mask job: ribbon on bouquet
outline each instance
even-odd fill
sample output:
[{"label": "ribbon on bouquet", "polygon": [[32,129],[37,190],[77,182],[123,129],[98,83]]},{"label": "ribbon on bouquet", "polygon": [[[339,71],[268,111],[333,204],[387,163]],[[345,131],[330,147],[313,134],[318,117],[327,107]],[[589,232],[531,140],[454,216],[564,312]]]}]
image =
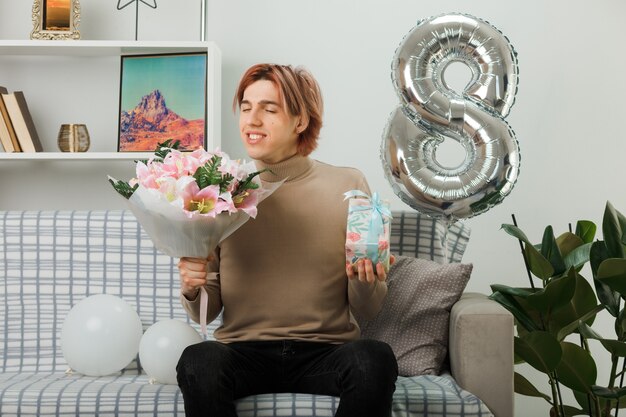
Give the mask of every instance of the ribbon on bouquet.
[{"label": "ribbon on bouquet", "polygon": [[205,287],[203,285],[200,290],[200,322],[202,334],[206,337],[208,335],[207,324],[208,299],[208,294]]},{"label": "ribbon on bouquet", "polygon": [[349,208],[349,213],[360,211],[371,211],[370,221],[368,230],[367,245],[367,255],[375,265],[378,261],[378,241],[380,236],[384,231],[383,215],[389,218],[393,217],[388,207],[384,205],[378,193],[374,192],[371,197],[362,191],[358,190],[352,190],[344,193],[344,201],[351,198],[358,197],[364,197],[370,204],[354,206],[352,204]]}]

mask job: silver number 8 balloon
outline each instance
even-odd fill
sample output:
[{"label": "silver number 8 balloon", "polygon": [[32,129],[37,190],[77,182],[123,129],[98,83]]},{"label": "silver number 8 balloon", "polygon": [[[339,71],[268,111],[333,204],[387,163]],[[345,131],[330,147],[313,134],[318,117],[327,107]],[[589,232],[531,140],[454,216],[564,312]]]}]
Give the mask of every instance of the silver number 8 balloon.
[{"label": "silver number 8 balloon", "polygon": [[[383,135],[381,158],[386,176],[395,192],[403,201],[422,213],[451,222],[483,213],[502,201],[511,191],[518,177],[520,160],[518,144],[513,131],[505,120],[514,102],[518,83],[518,70],[516,53],[504,35],[490,24],[477,18],[462,14],[448,14],[421,20],[403,40],[396,51],[392,65],[392,80],[402,104],[392,112]],[[464,160],[459,166],[451,168],[439,163],[436,157],[437,147],[447,138],[455,140],[464,148]],[[452,62],[462,62],[471,69],[472,78],[461,94],[449,88],[444,79],[446,69]]]}]

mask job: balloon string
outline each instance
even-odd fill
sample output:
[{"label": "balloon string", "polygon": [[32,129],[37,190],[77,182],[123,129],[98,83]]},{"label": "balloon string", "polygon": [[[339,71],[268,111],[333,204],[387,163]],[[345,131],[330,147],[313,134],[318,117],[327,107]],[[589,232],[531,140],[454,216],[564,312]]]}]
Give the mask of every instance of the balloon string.
[{"label": "balloon string", "polygon": [[451,259],[449,258],[448,237],[449,230],[452,224],[449,218],[446,218],[443,223],[444,227],[444,230],[442,242],[443,246],[445,263],[450,263]]}]

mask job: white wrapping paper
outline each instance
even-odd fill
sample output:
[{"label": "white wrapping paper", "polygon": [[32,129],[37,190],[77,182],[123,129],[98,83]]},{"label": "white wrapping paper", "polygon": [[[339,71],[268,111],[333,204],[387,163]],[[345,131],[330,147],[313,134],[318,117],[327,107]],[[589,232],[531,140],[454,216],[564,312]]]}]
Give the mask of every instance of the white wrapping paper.
[{"label": "white wrapping paper", "polygon": [[[223,212],[212,217],[194,213],[189,217],[181,208],[170,203],[158,191],[139,186],[128,200],[124,199],[142,227],[153,242],[157,250],[172,257],[190,257],[206,259],[213,250],[224,240],[250,219],[249,215],[241,210],[234,213]],[[200,294],[201,298],[200,321],[203,334],[207,336],[206,317],[208,302],[208,294],[203,286]],[[263,183],[259,197],[258,204],[274,192],[283,182],[274,183]]]}]

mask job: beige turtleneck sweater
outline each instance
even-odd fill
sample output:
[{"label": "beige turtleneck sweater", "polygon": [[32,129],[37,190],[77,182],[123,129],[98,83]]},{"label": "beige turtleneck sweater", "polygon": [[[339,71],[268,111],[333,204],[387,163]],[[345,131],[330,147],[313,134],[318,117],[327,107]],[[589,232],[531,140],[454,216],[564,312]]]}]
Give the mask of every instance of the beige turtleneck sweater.
[{"label": "beige turtleneck sweater", "polygon": [[[258,168],[269,168],[272,172],[265,172],[260,176],[264,181],[273,182],[287,178],[286,182],[259,205],[257,219],[251,219],[224,241],[217,250],[216,262],[211,263],[206,288],[209,295],[207,322],[214,320],[223,308],[223,323],[214,333],[216,340],[227,343],[236,341],[290,339],[339,343],[357,339],[361,333],[349,310],[365,318],[372,318],[379,311],[387,291],[386,283],[377,281],[371,284],[348,279],[345,270],[345,242],[348,204],[342,193],[354,189],[370,192],[364,177],[357,169],[335,167],[298,155],[278,164],[266,165],[257,161]],[[190,301],[181,295],[181,302],[192,319],[199,323],[200,297]]]}]

